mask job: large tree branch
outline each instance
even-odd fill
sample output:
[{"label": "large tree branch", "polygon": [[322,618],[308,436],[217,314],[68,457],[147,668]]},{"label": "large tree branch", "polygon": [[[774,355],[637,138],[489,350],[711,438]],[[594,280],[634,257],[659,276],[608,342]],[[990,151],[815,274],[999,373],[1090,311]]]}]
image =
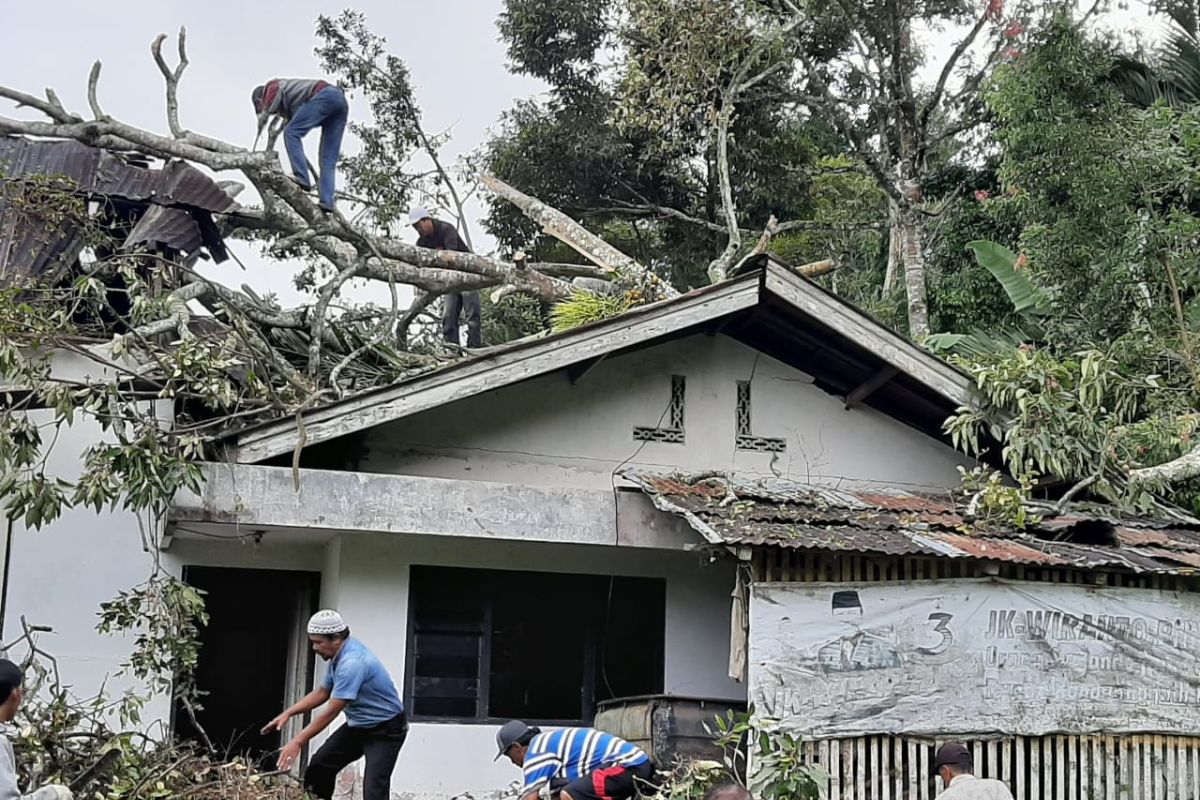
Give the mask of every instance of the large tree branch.
[{"label": "large tree branch", "polygon": [[985,26],[989,16],[988,4],[985,2],[983,11],[970,30],[957,45],[943,66],[933,90],[928,100],[922,108],[919,119],[919,129],[923,134],[927,129],[929,120],[941,101],[944,92],[950,77],[962,56],[972,47]]},{"label": "large tree branch", "polygon": [[707,274],[711,283],[717,283],[725,279],[729,268],[741,245],[741,235],[732,193],[732,187],[728,154],[728,137],[735,101],[732,90],[725,97],[719,115],[717,129],[717,166],[722,212],[726,223],[727,243],[724,249],[708,266]]},{"label": "large tree branch", "polygon": [[1129,474],[1129,482],[1132,487],[1139,487],[1171,484],[1200,477],[1200,445],[1174,460],[1159,465],[1132,470]]},{"label": "large tree branch", "polygon": [[162,319],[141,325],[117,337],[101,347],[109,352],[114,352],[132,340],[152,338],[175,330],[182,337],[189,335],[187,326],[191,317],[186,303],[202,296],[210,291],[210,286],[202,281],[185,285],[170,293],[166,299],[168,315]]},{"label": "large tree branch", "polygon": [[520,291],[549,300],[563,299],[571,294],[570,282],[537,272],[537,265],[522,267],[475,254],[428,250],[396,239],[374,236],[341,219],[327,216],[281,171],[275,152],[255,152],[185,130],[179,122],[177,88],[187,64],[185,40],[180,41],[180,63],[172,70],[162,55],[163,36],[152,45],[152,53],[167,85],[168,120],[172,136],[161,136],[114,119],[101,110],[98,99],[99,66],[93,68],[89,81],[89,97],[96,119],[86,121],[65,111],[57,102],[42,102],[27,94],[0,87],[0,95],[44,112],[50,122],[27,121],[0,117],[0,133],[70,139],[93,146],[125,150],[134,149],[151,156],[182,159],[217,171],[238,170],[256,187],[264,201],[264,211],[256,221],[246,214],[230,215],[235,226],[265,228],[286,237],[302,235],[313,250],[326,257],[340,271],[359,258],[364,248],[379,255],[370,259],[359,274],[363,277],[412,285],[423,291],[447,292],[510,284]]},{"label": "large tree branch", "polygon": [[[588,214],[611,214],[635,217],[655,217],[672,219],[722,234],[726,233],[728,226],[691,215],[678,209],[651,204],[637,205],[631,203],[618,206],[593,208],[588,210]],[[777,225],[775,229],[776,234],[799,231],[851,232],[865,230],[880,230],[887,227],[887,223],[882,221],[833,221],[811,220],[788,220]],[[560,274],[553,271],[558,265],[541,264],[537,266],[539,270],[549,274]],[[740,227],[741,234],[753,233],[753,229]],[[861,169],[849,168],[841,171],[861,173]]]},{"label": "large tree branch", "polygon": [[573,248],[587,259],[631,284],[652,285],[658,288],[657,294],[665,298],[677,296],[678,292],[660,281],[645,267],[589,231],[562,212],[540,201],[521,192],[492,176],[482,176],[481,180],[494,193],[518,207],[524,214],[542,226],[542,230]]},{"label": "large tree branch", "polygon": [[[743,93],[778,70],[782,64],[770,65],[753,77],[747,77],[771,45],[782,40],[801,23],[805,16],[796,12],[787,23],[776,27],[768,34],[760,37],[741,61],[722,95],[716,131],[716,152],[718,181],[722,210],[728,239],[725,248],[708,266],[707,274],[711,282],[716,283],[725,279],[741,245],[741,232],[737,218],[737,211],[733,196],[728,149],[730,128],[735,110]],[[774,221],[774,217],[768,225],[770,230]]]},{"label": "large tree branch", "polygon": [[57,97],[52,91],[47,90],[47,100],[43,101],[39,98],[7,87],[0,87],[0,96],[14,101],[18,107],[29,107],[40,111],[52,120],[61,124],[72,124],[83,122],[81,118],[66,111]]}]

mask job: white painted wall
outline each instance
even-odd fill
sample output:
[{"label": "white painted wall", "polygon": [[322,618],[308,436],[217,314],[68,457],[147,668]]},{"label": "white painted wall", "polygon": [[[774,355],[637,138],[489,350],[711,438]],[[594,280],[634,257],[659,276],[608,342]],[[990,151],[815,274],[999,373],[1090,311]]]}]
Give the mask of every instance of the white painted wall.
[{"label": "white painted wall", "polygon": [[[131,512],[85,509],[66,509],[56,521],[38,530],[28,530],[18,519],[12,526],[3,625],[4,641],[12,641],[21,634],[21,616],[31,624],[53,627],[53,633],[39,635],[39,646],[57,659],[62,679],[80,698],[93,697],[103,689],[114,698],[136,683],[116,674],[133,647],[132,637],[102,635],[96,631],[100,604],[149,578],[153,561],[143,547],[137,519]],[[53,428],[46,427],[55,417],[50,410],[33,410],[28,416],[42,428],[46,475],[71,480],[81,475],[81,458],[89,446],[103,439],[100,425],[80,418],[54,436]],[[65,352],[53,358],[52,374],[67,380],[105,373],[94,363]],[[169,698],[155,697],[144,711],[148,729],[169,716]],[[159,414],[164,417],[170,410],[160,404]]]},{"label": "white painted wall", "polygon": [[[403,684],[408,606],[408,566],[416,564],[657,577],[666,578],[665,664],[664,687],[668,693],[745,701],[745,687],[728,679],[729,597],[733,582],[733,567],[725,562],[707,565],[701,555],[600,547],[357,534],[342,536],[338,606],[356,634],[385,662],[399,686]],[[414,724],[394,776],[394,792],[417,797],[450,796],[469,791],[479,798],[499,791],[520,775],[506,762],[493,763],[495,727],[457,724]]]},{"label": "white painted wall", "polygon": [[[958,484],[955,466],[968,461],[954,450],[870,408],[845,409],[842,401],[818,389],[808,376],[727,337],[698,335],[638,352],[606,359],[574,385],[560,372],[438,408],[371,430],[367,435],[367,453],[360,470],[510,482],[516,479],[535,485],[610,488],[613,471],[623,466],[670,471],[728,470],[746,474],[778,475],[825,485],[871,484],[930,491]],[[643,443],[632,439],[633,426],[657,426],[670,400],[671,375],[686,376],[686,444]],[[735,450],[736,381],[751,380],[754,435],[787,438],[787,452],[778,455]]]}]

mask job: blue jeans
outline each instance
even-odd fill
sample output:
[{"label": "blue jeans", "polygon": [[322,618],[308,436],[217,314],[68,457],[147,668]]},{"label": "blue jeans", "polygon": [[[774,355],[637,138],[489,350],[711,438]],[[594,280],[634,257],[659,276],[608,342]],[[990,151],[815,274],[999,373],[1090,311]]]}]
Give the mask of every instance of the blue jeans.
[{"label": "blue jeans", "polygon": [[318,164],[320,173],[319,190],[319,202],[323,208],[334,209],[335,173],[348,116],[348,103],[342,90],[335,86],[327,86],[298,109],[284,131],[286,149],[294,175],[303,186],[311,186],[308,164],[302,141],[303,137],[316,127],[321,127]]},{"label": "blue jeans", "polygon": [[460,344],[460,315],[467,315],[468,335],[468,348],[481,348],[481,305],[480,296],[477,291],[459,293],[453,293],[445,295],[445,306],[443,318],[443,338],[447,343]]}]

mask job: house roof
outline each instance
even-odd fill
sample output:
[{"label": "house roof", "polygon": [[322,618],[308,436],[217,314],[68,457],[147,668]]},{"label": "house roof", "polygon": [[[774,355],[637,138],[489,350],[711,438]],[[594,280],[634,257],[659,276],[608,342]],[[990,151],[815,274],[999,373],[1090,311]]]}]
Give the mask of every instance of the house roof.
[{"label": "house roof", "polygon": [[302,415],[303,435],[294,416],[258,424],[228,434],[225,442],[238,463],[258,463],[293,452],[298,445],[310,446],[555,371],[567,370],[574,380],[604,358],[701,332],[726,335],[812,376],[818,388],[847,400],[847,407],[866,404],[932,436],[943,438],[942,423],[956,408],[970,403],[975,390],[972,378],[874,320],[844,300],[766,256],[758,262],[761,268],[675,298],[635,309],[620,316],[565,332],[500,348],[397,383],[307,411]]},{"label": "house roof", "polygon": [[[182,161],[171,161],[157,169],[102,149],[71,141],[47,141],[0,135],[0,183],[32,176],[62,176],[70,179],[84,196],[106,200],[115,216],[134,224],[122,243],[125,248],[146,244],[192,253],[204,246],[219,263],[227,258],[226,248],[212,215],[236,209],[237,202],[208,176]],[[77,257],[82,242],[71,226],[50,225],[54,235],[48,235],[45,225],[31,223],[31,211],[0,192],[0,285],[21,285],[27,275],[40,275],[65,268]]]},{"label": "house roof", "polygon": [[623,475],[648,495],[658,509],[681,516],[711,544],[902,556],[983,560],[1049,567],[1183,574],[1200,573],[1200,521],[1174,522],[1105,514],[1103,508],[1080,510],[1048,517],[1024,530],[966,519],[951,494],[934,495],[892,490],[831,489],[788,480],[725,476],[694,476],[629,472]]}]

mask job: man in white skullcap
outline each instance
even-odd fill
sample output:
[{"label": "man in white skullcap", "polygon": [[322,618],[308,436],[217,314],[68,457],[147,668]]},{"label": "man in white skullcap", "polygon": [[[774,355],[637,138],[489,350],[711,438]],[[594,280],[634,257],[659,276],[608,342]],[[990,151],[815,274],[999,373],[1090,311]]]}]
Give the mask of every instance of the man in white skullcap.
[{"label": "man in white skullcap", "polygon": [[312,757],[304,775],[304,785],[313,796],[327,800],[332,798],[337,774],[344,768],[365,755],[364,800],[389,800],[392,771],[408,731],[406,715],[394,682],[378,658],[356,639],[351,638],[349,627],[337,611],[326,609],[313,614],[307,629],[313,650],[330,665],[322,685],[268,723],[262,732],[281,731],[291,717],[325,706],[303,730],[281,748],[278,764],[280,770],[291,770],[305,744],[330,725],[339,714],[345,713],[347,723],[331,735]]}]

